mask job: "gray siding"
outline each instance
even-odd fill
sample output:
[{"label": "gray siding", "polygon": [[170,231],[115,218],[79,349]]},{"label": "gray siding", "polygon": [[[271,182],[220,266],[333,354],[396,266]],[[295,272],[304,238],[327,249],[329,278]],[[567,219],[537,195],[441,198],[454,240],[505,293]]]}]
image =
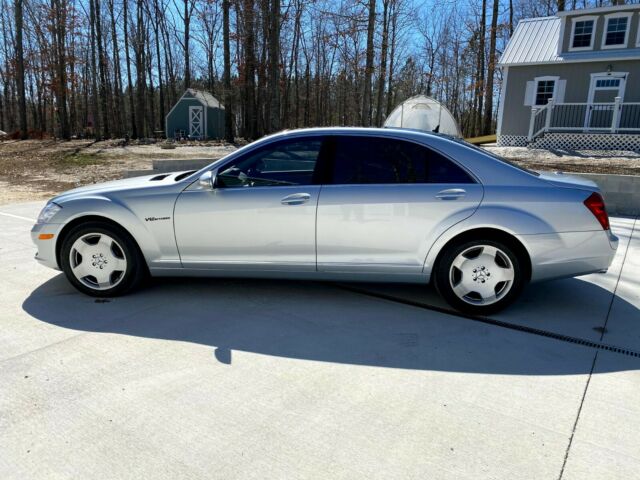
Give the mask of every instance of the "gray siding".
[{"label": "gray siding", "polygon": [[525,94],[527,81],[532,81],[535,77],[546,76],[558,76],[566,81],[566,87],[564,101],[568,103],[575,102],[580,103],[587,102],[591,77],[591,73],[606,72],[610,63],[614,72],[629,72],[623,102],[640,102],[640,89],[636,86],[640,84],[640,60],[625,60],[627,61],[553,64],[526,66],[508,66],[507,82],[504,97],[500,100],[504,102],[500,135],[528,135],[531,106],[525,106]]},{"label": "gray siding", "polygon": [[[630,31],[626,48],[627,49],[636,49],[637,38],[640,19],[640,6],[635,10],[620,10],[620,12],[610,12],[593,15],[587,11],[583,12],[579,10],[574,14],[565,16],[563,20],[565,23],[561,51],[563,53],[574,53],[569,51],[571,39],[572,25],[572,19],[579,17],[592,15],[597,17],[595,24],[595,37],[592,51],[601,51],[602,40],[606,23],[606,15],[613,13],[632,13],[630,20]],[[613,52],[625,49],[624,47],[619,49],[606,49],[605,52]]]}]

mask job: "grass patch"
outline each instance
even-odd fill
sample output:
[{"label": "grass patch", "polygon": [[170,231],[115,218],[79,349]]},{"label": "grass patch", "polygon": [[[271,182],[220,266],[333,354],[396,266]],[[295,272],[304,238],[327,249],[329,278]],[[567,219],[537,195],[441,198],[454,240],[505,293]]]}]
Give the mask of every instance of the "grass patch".
[{"label": "grass patch", "polygon": [[81,152],[64,155],[58,162],[58,166],[62,168],[84,167],[94,165],[101,164],[104,160],[98,157],[96,153],[92,154]]}]

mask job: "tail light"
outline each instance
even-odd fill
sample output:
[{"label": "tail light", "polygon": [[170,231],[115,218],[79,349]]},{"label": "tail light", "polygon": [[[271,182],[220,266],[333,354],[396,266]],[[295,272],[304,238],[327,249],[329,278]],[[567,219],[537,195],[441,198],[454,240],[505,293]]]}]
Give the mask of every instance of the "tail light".
[{"label": "tail light", "polygon": [[610,226],[608,215],[606,211],[605,204],[602,196],[598,193],[594,191],[584,202],[584,204],[596,218],[601,225],[604,230],[609,230]]}]

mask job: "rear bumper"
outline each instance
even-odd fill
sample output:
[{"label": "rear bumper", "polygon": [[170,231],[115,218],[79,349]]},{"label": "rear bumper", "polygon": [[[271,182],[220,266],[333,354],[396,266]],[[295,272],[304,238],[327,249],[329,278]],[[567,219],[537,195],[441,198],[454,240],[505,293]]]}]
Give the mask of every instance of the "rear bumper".
[{"label": "rear bumper", "polygon": [[[31,239],[37,248],[37,252],[35,256],[36,260],[43,265],[60,271],[56,256],[56,243],[63,224],[36,224],[32,227],[31,234]],[[54,234],[53,238],[46,240],[39,239],[40,234]]]},{"label": "rear bumper", "polygon": [[606,271],[614,259],[618,245],[618,238],[609,231],[599,230],[584,232],[566,232],[554,234],[522,235],[518,236],[529,252],[532,264],[532,272],[531,281],[536,281],[577,276],[592,273]]}]

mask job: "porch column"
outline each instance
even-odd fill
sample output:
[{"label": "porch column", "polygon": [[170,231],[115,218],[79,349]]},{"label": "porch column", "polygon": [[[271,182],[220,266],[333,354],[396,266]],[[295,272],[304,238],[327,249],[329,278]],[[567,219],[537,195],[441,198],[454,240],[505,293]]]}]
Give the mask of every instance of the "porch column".
[{"label": "porch column", "polygon": [[550,127],[552,114],[554,105],[554,101],[553,99],[549,99],[546,107],[547,109],[545,120],[545,126],[544,128],[545,132],[548,132]]},{"label": "porch column", "polygon": [[530,143],[533,139],[533,132],[536,114],[538,110],[538,109],[534,107],[534,108],[531,109],[530,122],[528,134],[528,140]]}]

